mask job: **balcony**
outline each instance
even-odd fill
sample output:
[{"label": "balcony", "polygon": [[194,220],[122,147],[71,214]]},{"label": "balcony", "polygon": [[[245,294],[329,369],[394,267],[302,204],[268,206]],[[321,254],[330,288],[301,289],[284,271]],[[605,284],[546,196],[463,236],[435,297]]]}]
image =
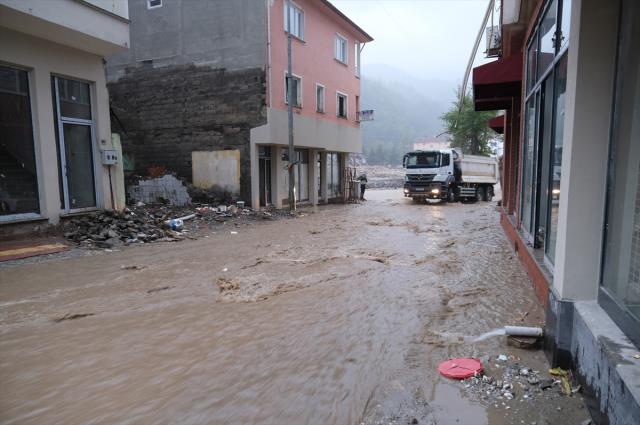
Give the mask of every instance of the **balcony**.
[{"label": "balcony", "polygon": [[0,26],[19,32],[101,56],[108,56],[129,47],[129,26],[127,0],[114,1],[110,0],[0,0]]}]

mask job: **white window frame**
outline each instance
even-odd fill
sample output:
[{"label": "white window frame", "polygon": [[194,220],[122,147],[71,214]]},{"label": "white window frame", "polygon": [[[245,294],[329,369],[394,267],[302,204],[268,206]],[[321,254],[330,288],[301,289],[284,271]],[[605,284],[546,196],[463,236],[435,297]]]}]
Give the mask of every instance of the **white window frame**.
[{"label": "white window frame", "polygon": [[[303,95],[302,90],[303,92],[303,81],[302,77],[294,73],[291,73],[292,77],[298,79],[299,81],[299,89],[297,95],[298,104],[293,104],[292,106],[296,108],[302,108]],[[284,87],[284,100],[285,104],[288,104],[287,97],[287,81],[288,73],[286,70],[284,73],[285,80],[283,81],[285,82]]]},{"label": "white window frame", "polygon": [[354,46],[355,44],[355,76],[359,78],[360,78],[361,74],[361,49],[362,43],[358,42],[360,41],[355,41]]},{"label": "white window frame", "polygon": [[[345,65],[349,64],[348,63],[348,39],[337,32],[335,35],[334,44],[334,58],[339,62]],[[344,42],[344,61],[343,59],[339,57],[338,46],[338,40],[340,40]]]},{"label": "white window frame", "polygon": [[[316,112],[321,113],[325,113],[326,111],[326,87],[320,83],[316,83]],[[318,88],[322,88],[322,105],[322,109],[318,108],[319,103],[318,92]]]},{"label": "white window frame", "polygon": [[163,5],[163,0],[159,0],[159,5],[152,5],[151,2],[153,0],[147,0],[147,9],[151,10],[152,9],[161,8]]},{"label": "white window frame", "polygon": [[[338,91],[336,91],[336,116],[339,118],[348,119],[348,95],[345,93]],[[339,100],[341,96],[344,97],[345,101],[345,105],[344,112],[345,110],[345,115],[343,116],[339,114],[340,110],[339,109]]]},{"label": "white window frame", "polygon": [[[292,36],[304,41],[304,31],[305,27],[304,10],[299,6],[293,2],[291,2],[291,10],[299,16],[298,22],[300,23],[298,28],[295,27],[295,19],[293,23],[292,21],[291,34]],[[288,29],[288,20],[289,18],[287,12],[287,3],[285,0],[283,3],[284,29],[284,32],[287,33]]]}]

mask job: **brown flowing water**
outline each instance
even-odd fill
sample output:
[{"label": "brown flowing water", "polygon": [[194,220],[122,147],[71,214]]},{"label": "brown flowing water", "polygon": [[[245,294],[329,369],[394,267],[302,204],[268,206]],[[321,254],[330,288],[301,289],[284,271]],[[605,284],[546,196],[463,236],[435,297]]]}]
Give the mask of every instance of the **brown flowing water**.
[{"label": "brown flowing water", "polygon": [[172,423],[189,424],[328,424],[391,423],[390,416],[411,414],[423,423],[444,423],[457,418],[458,423],[496,423],[491,409],[466,399],[458,387],[435,374],[437,363],[453,355],[477,355],[497,349],[497,341],[466,345],[467,338],[503,324],[526,310],[533,321],[542,317],[529,284],[500,231],[494,204],[419,205],[402,198],[398,191],[367,192],[373,199],[360,205],[332,206],[308,211],[298,218],[233,229],[222,227],[197,241],[126,248],[122,251],[48,259],[0,268],[0,422],[4,424]]}]

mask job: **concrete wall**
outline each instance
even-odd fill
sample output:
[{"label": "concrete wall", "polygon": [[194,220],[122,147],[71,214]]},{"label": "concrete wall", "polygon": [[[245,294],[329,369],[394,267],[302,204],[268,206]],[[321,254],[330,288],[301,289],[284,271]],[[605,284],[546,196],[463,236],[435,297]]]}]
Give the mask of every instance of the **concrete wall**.
[{"label": "concrete wall", "polygon": [[0,27],[0,60],[8,65],[29,69],[30,89],[40,203],[41,215],[52,223],[57,223],[61,214],[58,169],[58,159],[52,99],[51,80],[52,75],[78,79],[91,82],[91,98],[95,132],[94,159],[96,175],[97,198],[99,207],[110,207],[110,195],[107,168],[100,164],[100,150],[111,149],[111,130],[108,98],[102,57]]},{"label": "concrete wall", "polygon": [[575,302],[573,316],[573,330],[571,352],[576,367],[587,395],[597,399],[596,409],[591,410],[597,423],[604,423],[615,425],[640,424],[640,360],[633,357],[637,352],[637,348],[620,330],[602,308],[594,301]]},{"label": "concrete wall", "polygon": [[215,68],[224,68],[228,71],[249,68],[265,68],[267,60],[267,29],[266,2],[261,0],[177,0],[163,1],[163,7],[148,9],[146,0],[131,0],[129,6],[131,25],[131,49],[108,58],[107,70],[109,81],[115,81],[124,76],[126,68],[141,66],[143,61],[154,67],[195,64]]},{"label": "concrete wall", "polygon": [[249,151],[250,129],[266,123],[265,104],[264,69],[258,68],[230,71],[195,65],[177,65],[159,68],[147,67],[133,68],[116,82],[109,83],[111,106],[118,119],[113,120],[114,131],[121,134],[124,152],[134,161],[136,171],[145,175],[149,166],[162,166],[188,180],[192,179],[192,152],[231,149],[240,150],[241,198],[250,202],[250,158]]},{"label": "concrete wall", "polygon": [[212,189],[230,193],[236,197],[240,194],[240,150],[219,150],[217,151],[192,151],[193,185],[203,189]]}]

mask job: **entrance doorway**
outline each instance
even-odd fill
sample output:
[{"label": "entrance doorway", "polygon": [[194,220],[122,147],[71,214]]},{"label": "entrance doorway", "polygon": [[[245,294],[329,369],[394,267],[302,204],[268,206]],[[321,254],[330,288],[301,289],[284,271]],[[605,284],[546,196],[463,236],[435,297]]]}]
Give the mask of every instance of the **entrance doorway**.
[{"label": "entrance doorway", "polygon": [[54,97],[60,166],[59,170],[61,185],[62,209],[68,212],[73,212],[96,208],[97,203],[95,184],[94,139],[94,126],[91,113],[90,88],[88,83],[53,76],[52,85]]},{"label": "entrance doorway", "polygon": [[259,189],[260,193],[259,198],[260,206],[268,206],[272,204],[271,193],[271,148],[267,146],[259,146]]}]

